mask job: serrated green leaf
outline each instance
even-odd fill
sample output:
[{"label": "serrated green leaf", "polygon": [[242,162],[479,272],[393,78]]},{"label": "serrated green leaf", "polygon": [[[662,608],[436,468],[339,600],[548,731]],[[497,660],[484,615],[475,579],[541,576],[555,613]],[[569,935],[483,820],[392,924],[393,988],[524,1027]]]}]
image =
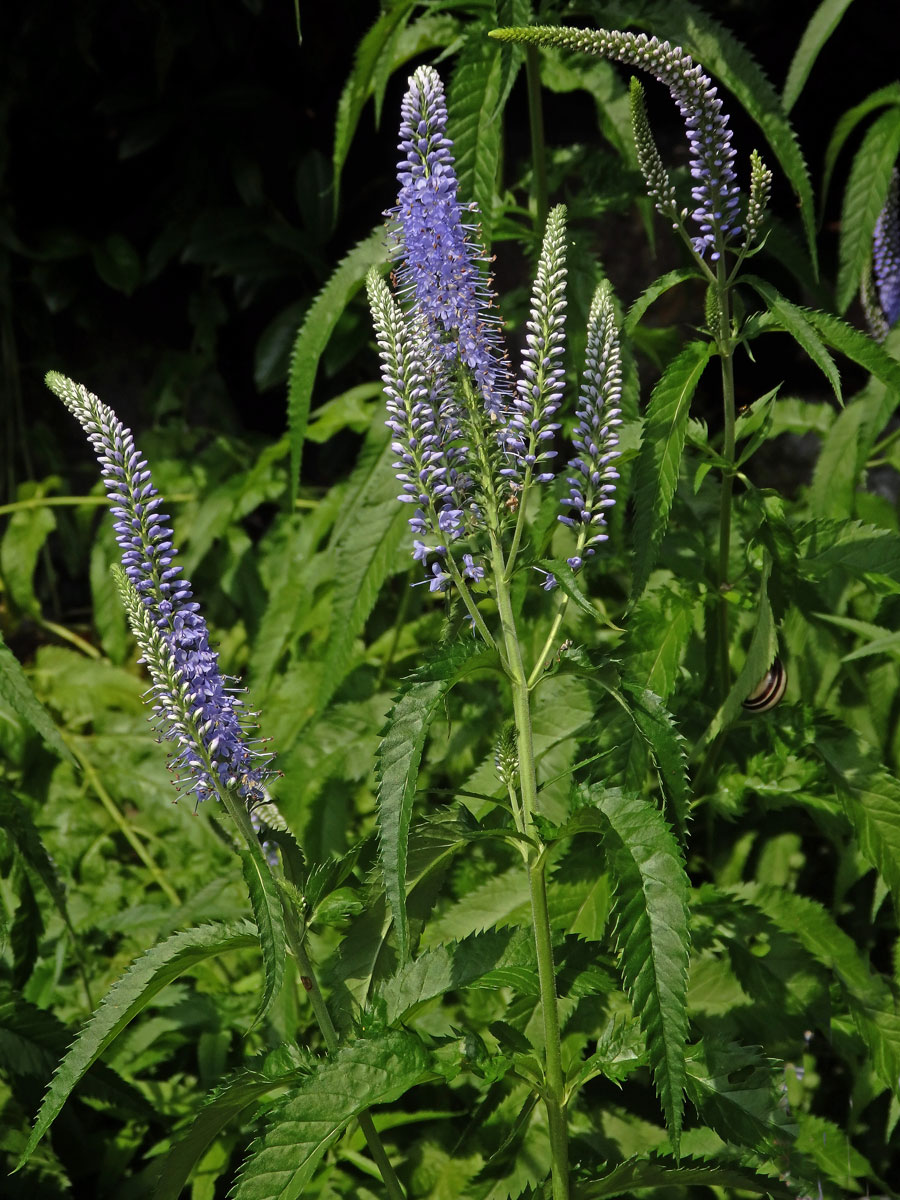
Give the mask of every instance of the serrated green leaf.
[{"label": "serrated green leaf", "polygon": [[880,764],[878,753],[851,729],[844,729],[820,733],[815,742],[816,751],[824,759],[864,856],[880,874],[891,893],[896,911],[900,914],[900,781]]},{"label": "serrated green leaf", "polygon": [[795,1144],[797,1151],[808,1156],[829,1179],[847,1190],[861,1191],[859,1180],[873,1180],[877,1176],[872,1166],[851,1144],[846,1132],[833,1122],[800,1109],[793,1114],[799,1128]]},{"label": "serrated green leaf", "polygon": [[844,312],[857,293],[863,273],[872,256],[872,238],[876,222],[886,200],[893,170],[900,152],[900,108],[892,105],[874,121],[867,132],[851,166],[843,201],[839,247],[839,263],[836,284],[836,306],[840,314]]},{"label": "serrated green leaf", "polygon": [[688,1027],[686,1000],[690,941],[688,918],[688,881],[678,844],[661,814],[651,802],[619,792],[596,789],[591,795],[591,807],[578,810],[572,821],[590,824],[599,814],[607,824],[602,836],[616,890],[617,920],[615,938],[625,985],[647,1040],[648,1056],[672,1143],[677,1152],[681,1129],[685,1075],[685,1049]]},{"label": "serrated green leaf", "polygon": [[[900,401],[900,364],[880,345],[864,334],[833,314],[814,309],[802,309],[803,314],[825,343],[846,356],[874,375],[891,389],[892,394],[885,403],[889,403],[884,422]],[[873,437],[880,431],[880,427],[874,431]]]},{"label": "serrated green leaf", "polygon": [[19,662],[8,648],[0,635],[0,701],[27,726],[38,734],[46,746],[62,760],[74,764],[74,759],[51,718],[35,696]]},{"label": "serrated green leaf", "polygon": [[234,1189],[234,1200],[296,1200],[310,1179],[323,1155],[350,1122],[369,1107],[394,1100],[430,1075],[430,1058],[418,1038],[400,1031],[390,1031],[345,1045],[317,1064],[313,1071],[293,1088],[290,1095],[270,1115],[267,1130],[252,1146]]},{"label": "serrated green leaf", "polygon": [[633,303],[630,308],[623,323],[623,334],[630,336],[640,322],[649,307],[662,295],[675,286],[689,280],[698,278],[696,271],[686,268],[680,268],[668,272],[649,285]]},{"label": "serrated green leaf", "polygon": [[237,949],[257,946],[256,930],[247,921],[231,925],[211,924],[175,934],[142,955],[110,989],[98,1008],[83,1028],[56,1072],[45,1096],[27,1145],[18,1164],[17,1169],[26,1163],[58,1114],[71,1092],[87,1070],[122,1031],[164,987],[193,967],[211,957]]},{"label": "serrated green leaf", "polygon": [[793,304],[768,283],[753,276],[743,276],[743,281],[753,287],[762,298],[769,311],[785,331],[789,333],[827,378],[839,403],[843,403],[841,392],[840,377],[833,360],[808,319],[804,310]]},{"label": "serrated green leaf", "polygon": [[741,899],[757,907],[777,926],[791,935],[821,963],[834,972],[847,997],[855,1025],[868,1052],[874,1071],[883,1087],[896,1094],[900,1077],[900,1013],[889,986],[861,957],[854,942],[837,924],[829,913],[814,900],[771,885],[746,884],[730,890]]},{"label": "serrated green leaf", "polygon": [[893,531],[855,521],[839,520],[815,520],[803,524],[796,533],[801,554],[799,565],[802,574],[811,579],[826,577],[834,570],[842,570],[861,581],[881,586],[890,591],[896,591],[900,582],[900,535]]},{"label": "serrated green leaf", "polygon": [[[493,202],[499,168],[502,126],[501,109],[513,79],[504,79],[504,59],[500,47],[484,35],[491,22],[476,24],[469,30],[450,83],[448,105],[452,118],[451,130],[460,196],[477,204],[481,225],[479,240],[488,250],[492,236]],[[516,67],[521,60],[521,52],[517,52]]]},{"label": "serrated green leaf", "polygon": [[407,844],[419,765],[424,744],[431,722],[447,694],[459,680],[474,670],[495,664],[495,654],[473,641],[456,643],[438,650],[428,662],[405,681],[386,723],[377,759],[379,849],[386,890],[396,928],[401,957],[408,953],[408,927],[405,896],[406,891]]},{"label": "serrated green leaf", "polygon": [[579,1186],[579,1200],[605,1200],[629,1194],[635,1190],[664,1187],[721,1187],[747,1191],[770,1196],[775,1200],[792,1200],[795,1194],[792,1188],[766,1175],[756,1175],[751,1168],[737,1166],[730,1163],[714,1164],[706,1162],[694,1165],[683,1159],[679,1162],[641,1158],[628,1159],[614,1167],[603,1177],[587,1181]]},{"label": "serrated green leaf", "polygon": [[338,211],[341,173],[365,103],[374,90],[374,81],[382,60],[386,55],[393,59],[390,49],[393,39],[407,22],[415,5],[415,0],[392,0],[367,32],[357,48],[350,74],[345,83],[338,102],[333,153],[333,171],[334,211]]},{"label": "serrated green leaf", "polygon": [[244,847],[239,850],[242,866],[243,876],[247,886],[263,959],[265,986],[254,1021],[258,1024],[268,1012],[280,992],[283,983],[286,951],[284,917],[281,899],[275,880],[264,859],[261,847],[257,844],[254,848]]},{"label": "serrated green leaf", "polygon": [[632,611],[628,626],[626,641],[628,655],[625,669],[628,678],[645,687],[665,701],[671,694],[675,685],[678,670],[693,627],[694,613],[694,601],[683,592],[666,589],[645,593]]},{"label": "serrated green leaf", "polygon": [[530,893],[527,876],[520,865],[490,876],[468,890],[449,908],[432,918],[424,934],[428,944],[454,941],[482,931],[510,923],[511,916],[519,909],[530,907]]},{"label": "serrated green leaf", "polygon": [[687,1058],[686,1090],[692,1102],[704,1120],[727,1142],[761,1152],[775,1153],[777,1144],[789,1141],[788,1118],[776,1090],[773,1067],[758,1048],[722,1043],[707,1037],[703,1042],[691,1048]]},{"label": "serrated green leaf", "polygon": [[677,484],[686,433],[691,400],[713,349],[710,343],[696,341],[688,344],[666,369],[653,391],[645,419],[641,446],[635,467],[633,487],[635,502],[635,561],[632,586],[632,602],[639,598],[647,582],[666,528]]},{"label": "serrated green leaf", "polygon": [[408,531],[406,508],[392,497],[383,501],[354,506],[356,520],[334,549],[337,577],[332,607],[331,629],[316,704],[316,711],[323,711],[345,677],[352,655],[355,640],[361,635],[381,589],[395,563],[397,551]]},{"label": "serrated green leaf", "polygon": [[386,1020],[390,1025],[403,1020],[420,1004],[454,990],[478,983],[485,987],[497,986],[496,977],[498,972],[516,971],[525,987],[519,988],[526,995],[538,995],[534,939],[530,931],[506,929],[473,934],[463,940],[433,947],[405,965],[378,990],[386,1006]]},{"label": "serrated green leaf", "polygon": [[33,821],[27,805],[19,799],[0,781],[0,826],[16,846],[23,859],[42,881],[71,936],[77,948],[78,940],[70,919],[66,899],[65,887]]},{"label": "serrated green leaf", "polygon": [[166,1158],[153,1193],[153,1200],[179,1200],[191,1173],[215,1139],[228,1124],[258,1100],[270,1092],[285,1087],[282,1079],[270,1079],[253,1072],[241,1072],[237,1077],[220,1086],[205,1102],[193,1121],[187,1134],[173,1146]]},{"label": "serrated green leaf", "polygon": [[822,0],[810,19],[795,52],[789,68],[782,93],[782,102],[785,112],[789,113],[799,96],[814,64],[821,50],[832,34],[853,0]]},{"label": "serrated green leaf", "polygon": [[622,689],[630,699],[632,719],[648,746],[670,805],[674,823],[683,837],[686,833],[690,814],[690,799],[688,786],[686,744],[664,702],[650,690],[625,683]]},{"label": "serrated green leaf", "polygon": [[900,83],[894,82],[872,93],[864,100],[850,109],[841,116],[836,125],[825,154],[821,205],[823,212],[836,160],[845,142],[857,124],[871,112],[887,105],[900,105]]},{"label": "serrated green leaf", "polygon": [[287,407],[291,460],[290,489],[291,505],[295,501],[299,484],[302,453],[313,387],[320,358],[337,322],[350,300],[362,288],[368,269],[386,261],[385,234],[380,226],[347,253],[310,306],[294,341],[289,372]]}]

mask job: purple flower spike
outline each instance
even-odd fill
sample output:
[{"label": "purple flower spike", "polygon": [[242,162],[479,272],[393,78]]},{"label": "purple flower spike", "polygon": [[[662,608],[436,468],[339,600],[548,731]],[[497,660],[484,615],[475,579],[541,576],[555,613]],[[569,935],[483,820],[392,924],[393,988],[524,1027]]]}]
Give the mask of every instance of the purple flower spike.
[{"label": "purple flower spike", "polygon": [[516,385],[517,394],[505,437],[506,446],[517,466],[504,471],[504,475],[518,475],[523,467],[532,471],[535,482],[550,482],[554,473],[540,470],[540,464],[549,462],[557,453],[547,447],[560,425],[552,420],[562,401],[565,370],[561,361],[565,346],[564,326],[566,303],[565,294],[566,276],[565,259],[566,211],[564,206],[556,206],[549,215],[532,294],[532,303],[519,378]]},{"label": "purple flower spike", "polygon": [[740,231],[738,208],[741,197],[732,165],[735,153],[731,145],[729,121],[710,79],[687,53],[655,37],[623,31],[589,30],[561,27],[531,26],[526,28],[493,30],[491,36],[503,40],[558,46],[607,57],[646,70],[668,87],[684,119],[691,151],[690,168],[694,183],[692,195],[696,205],[692,215],[700,227],[701,235],[692,239],[695,250],[702,256],[709,250],[712,261],[719,258],[722,245]]},{"label": "purple flower spike", "polygon": [[[621,371],[619,346],[609,286],[603,282],[595,293],[589,316],[585,368],[577,411],[578,420],[572,441],[579,455],[570,461],[568,480],[572,491],[561,503],[572,510],[573,516],[560,516],[559,521],[574,527],[581,525],[597,530],[582,543],[584,556],[593,555],[595,545],[606,540],[606,509],[614,504],[615,482],[619,477],[614,465],[619,455],[617,429],[620,425]],[[575,570],[575,559],[569,559]]]},{"label": "purple flower spike", "polygon": [[457,360],[471,369],[488,412],[500,417],[513,390],[499,332],[500,319],[488,312],[496,302],[488,279],[482,271],[483,252],[468,236],[474,225],[463,221],[463,213],[478,211],[473,204],[464,208],[457,199],[457,183],[450,149],[452,142],[446,137],[447,113],[442,82],[433,67],[419,67],[411,78],[403,101],[399,148],[404,156],[397,169],[400,188],[397,206],[386,214],[395,224],[396,255],[401,261],[396,273],[402,294],[412,300],[440,357],[450,365]]},{"label": "purple flower spike", "polygon": [[163,501],[152,482],[147,464],[135,447],[132,434],[108,407],[82,386],[52,371],[46,382],[82,425],[101,463],[105,487],[114,507],[116,538],[122,553],[123,572],[150,619],[148,627],[159,635],[159,656],[168,678],[165,688],[155,687],[154,710],[161,736],[178,744],[169,766],[176,774],[176,786],[183,785],[201,801],[227,787],[236,789],[250,808],[266,797],[265,784],[272,755],[246,736],[242,723],[248,716],[229,679],[220,673],[217,653],[211,649],[207,626],[176,561],[167,516],[159,511]]},{"label": "purple flower spike", "polygon": [[886,202],[876,222],[873,243],[873,266],[874,280],[879,302],[888,330],[900,319],[900,176],[895,168],[892,174],[891,182]]}]

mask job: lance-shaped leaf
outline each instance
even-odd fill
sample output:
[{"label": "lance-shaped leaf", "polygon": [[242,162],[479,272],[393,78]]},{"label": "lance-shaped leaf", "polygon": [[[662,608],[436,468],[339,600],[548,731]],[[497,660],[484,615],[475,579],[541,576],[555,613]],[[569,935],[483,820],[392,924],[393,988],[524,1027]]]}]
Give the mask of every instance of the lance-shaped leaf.
[{"label": "lance-shaped leaf", "polygon": [[417,776],[423,748],[432,720],[447,694],[458,681],[476,669],[493,665],[496,661],[495,654],[478,642],[456,642],[438,651],[428,662],[405,681],[389,715],[379,750],[377,763],[379,848],[387,895],[394,918],[401,958],[408,953],[408,924],[405,904],[407,847]]},{"label": "lance-shaped leaf", "polygon": [[770,1196],[775,1200],[793,1200],[795,1189],[764,1174],[756,1174],[751,1167],[743,1167],[730,1163],[692,1163],[683,1159],[678,1163],[655,1158],[649,1160],[635,1157],[615,1166],[603,1177],[586,1182],[578,1188],[579,1200],[605,1200],[629,1194],[636,1190],[663,1187],[724,1187]]},{"label": "lance-shaped leaf", "polygon": [[821,963],[834,973],[846,996],[853,1019],[869,1057],[874,1073],[885,1088],[896,1094],[900,1077],[900,1012],[887,982],[870,968],[853,941],[837,924],[829,912],[814,900],[773,886],[746,884],[732,891],[742,900],[760,909],[775,925],[792,936]]},{"label": "lance-shaped leaf", "polygon": [[514,983],[520,993],[534,995],[538,994],[534,940],[531,930],[514,930],[504,929],[473,935],[461,941],[432,948],[404,966],[380,988],[380,995],[386,1006],[385,1019],[391,1024],[405,1019],[412,1010],[420,1004],[465,986],[498,987]]},{"label": "lance-shaped leaf", "polygon": [[720,1043],[713,1039],[705,1039],[688,1054],[686,1087],[690,1099],[705,1121],[726,1141],[749,1149],[774,1153],[777,1143],[790,1140],[789,1117],[780,1103],[773,1067],[758,1048]]},{"label": "lance-shaped leaf", "polygon": [[243,874],[247,887],[258,932],[264,967],[265,986],[254,1022],[262,1020],[279,994],[284,979],[285,944],[284,914],[280,895],[274,877],[265,860],[261,846],[257,842],[254,846],[241,847],[239,851]]},{"label": "lance-shaped leaf", "polygon": [[23,1166],[58,1114],[69,1095],[87,1070],[122,1031],[150,1002],[162,989],[182,974],[209,958],[231,951],[257,945],[257,933],[249,922],[242,922],[231,925],[212,924],[176,934],[151,949],[134,963],[113,986],[80,1033],[57,1070],[45,1096],[31,1135],[18,1165]]},{"label": "lance-shaped leaf", "polygon": [[681,1130],[685,1076],[685,1049],[688,1027],[686,1000],[690,941],[688,918],[688,882],[679,845],[662,815],[651,802],[617,791],[596,789],[591,795],[591,805],[578,810],[566,829],[570,831],[600,829],[616,893],[616,942],[622,974],[634,1010],[647,1039],[648,1056],[673,1145],[677,1149]]},{"label": "lance-shaped leaf", "polygon": [[852,0],[822,0],[811,17],[793,56],[782,92],[782,102],[785,113],[789,112],[798,98],[813,66],[821,50],[837,26]]},{"label": "lance-shaped leaf", "polygon": [[301,1194],[320,1160],[350,1121],[373,1105],[394,1100],[431,1075],[429,1056],[419,1039],[402,1031],[390,1031],[345,1045],[317,1065],[315,1069],[292,1090],[288,1098],[271,1115],[266,1133],[254,1144],[234,1191],[234,1200],[292,1200]]},{"label": "lance-shaped leaf", "polygon": [[308,309],[293,345],[288,382],[288,421],[290,432],[291,476],[291,504],[295,501],[299,482],[301,461],[312,393],[319,361],[337,322],[350,300],[363,285],[369,268],[386,260],[384,231],[379,227],[347,253]]},{"label": "lance-shaped leaf", "polygon": [[0,700],[26,725],[34,730],[41,738],[47,747],[60,758],[74,764],[74,759],[49,715],[34,695],[23,669],[0,635]]},{"label": "lance-shaped leaf", "polygon": [[634,472],[635,530],[635,561],[632,586],[632,600],[637,599],[644,590],[665,532],[677,484],[685,440],[691,400],[713,349],[710,343],[691,342],[668,366],[653,391],[645,420],[641,446]]}]

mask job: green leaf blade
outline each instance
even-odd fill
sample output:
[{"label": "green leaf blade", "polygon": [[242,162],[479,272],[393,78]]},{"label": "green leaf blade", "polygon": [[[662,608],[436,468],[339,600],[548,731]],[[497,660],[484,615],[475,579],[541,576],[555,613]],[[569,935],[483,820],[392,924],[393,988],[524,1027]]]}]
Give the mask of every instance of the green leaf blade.
[{"label": "green leaf blade", "polygon": [[379,849],[386,890],[396,926],[401,959],[408,953],[409,934],[405,900],[408,841],[418,770],[427,733],[439,707],[450,690],[461,678],[477,668],[492,665],[495,661],[494,653],[477,643],[457,642],[439,651],[406,681],[388,717],[377,760]]},{"label": "green leaf blade", "polygon": [[695,341],[687,345],[669,365],[653,391],[645,421],[643,436],[634,474],[635,520],[635,562],[632,586],[632,601],[639,598],[647,582],[666,528],[677,484],[686,435],[691,400],[712,352],[710,343]]}]

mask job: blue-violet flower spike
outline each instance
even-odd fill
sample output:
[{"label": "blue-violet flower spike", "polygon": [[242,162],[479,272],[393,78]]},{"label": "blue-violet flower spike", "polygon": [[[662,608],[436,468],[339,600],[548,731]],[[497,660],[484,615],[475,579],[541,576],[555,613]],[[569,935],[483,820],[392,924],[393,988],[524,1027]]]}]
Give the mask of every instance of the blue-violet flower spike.
[{"label": "blue-violet flower spike", "polygon": [[609,284],[603,281],[596,291],[589,313],[585,366],[579,398],[573,443],[579,454],[569,462],[570,495],[560,502],[572,510],[572,516],[560,516],[559,521],[574,527],[585,526],[589,529],[579,537],[579,555],[592,556],[596,544],[607,540],[605,510],[614,504],[615,482],[619,477],[614,464],[619,455],[617,429],[621,424],[621,359]]},{"label": "blue-violet flower spike", "polygon": [[691,151],[690,168],[694,183],[691,194],[697,206],[691,214],[700,227],[701,235],[692,239],[696,252],[703,256],[709,249],[711,261],[718,259],[725,242],[740,232],[739,213],[740,194],[732,164],[735,154],[731,144],[729,121],[710,79],[687,53],[653,36],[615,30],[590,30],[562,27],[530,26],[525,28],[493,30],[490,36],[503,40],[558,46],[607,57],[646,70],[667,86],[684,119]]},{"label": "blue-violet flower spike", "polygon": [[[152,482],[147,464],[135,447],[132,434],[108,407],[82,386],[54,372],[47,374],[47,384],[82,425],[101,464],[105,487],[111,500],[128,593],[138,597],[142,606],[141,619],[131,623],[143,651],[152,644],[151,674],[155,663],[161,675],[154,678],[154,710],[162,737],[178,744],[169,766],[176,774],[176,786],[184,785],[200,801],[226,788],[234,788],[251,808],[266,797],[265,784],[272,755],[246,736],[242,722],[251,716],[219,669],[217,653],[211,649],[207,627],[177,562],[167,515],[159,511],[163,500]],[[154,628],[159,638],[147,632]]]},{"label": "blue-violet flower spike", "polygon": [[895,167],[893,172],[886,202],[876,222],[873,241],[873,270],[875,287],[888,330],[900,319],[900,175]]},{"label": "blue-violet flower spike", "polygon": [[540,470],[540,464],[549,462],[557,453],[547,447],[560,425],[552,420],[562,401],[565,371],[562,362],[565,345],[566,227],[566,208],[561,205],[554,208],[549,214],[532,293],[532,301],[516,396],[505,436],[506,446],[515,465],[502,472],[509,476],[518,475],[523,468],[532,470],[535,482],[550,482],[554,472]]},{"label": "blue-violet flower spike", "polygon": [[404,158],[398,163],[399,196],[397,206],[385,214],[392,220],[396,257],[401,261],[396,273],[402,297],[412,302],[442,360],[448,363],[459,361],[471,369],[488,412],[500,418],[513,391],[499,330],[500,319],[488,311],[496,303],[488,278],[483,272],[484,252],[469,236],[475,226],[464,221],[464,214],[478,212],[474,205],[463,207],[457,197],[457,181],[450,149],[452,142],[446,137],[447,113],[442,82],[433,67],[419,67],[409,81],[409,88],[403,100],[399,147]]}]

